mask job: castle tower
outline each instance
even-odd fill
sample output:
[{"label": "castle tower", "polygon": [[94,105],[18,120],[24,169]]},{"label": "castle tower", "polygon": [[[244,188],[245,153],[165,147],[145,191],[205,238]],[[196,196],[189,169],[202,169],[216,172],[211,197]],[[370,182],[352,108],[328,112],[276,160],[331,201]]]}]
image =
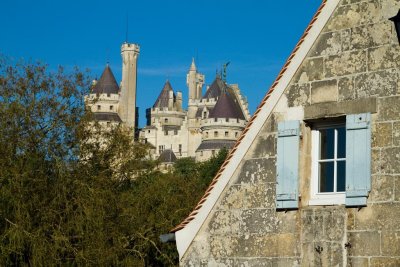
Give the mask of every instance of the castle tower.
[{"label": "castle tower", "polygon": [[187,75],[187,86],[189,90],[188,117],[193,119],[197,110],[197,106],[196,102],[200,101],[202,97],[202,89],[204,82],[204,75],[201,74],[197,72],[197,70],[194,59],[192,59],[192,62],[189,71]]},{"label": "castle tower", "polygon": [[122,121],[129,127],[133,128],[137,127],[136,115],[136,104],[137,70],[137,60],[139,53],[140,49],[137,44],[124,43],[121,48],[122,62],[122,74],[121,93],[119,110],[119,114]]}]

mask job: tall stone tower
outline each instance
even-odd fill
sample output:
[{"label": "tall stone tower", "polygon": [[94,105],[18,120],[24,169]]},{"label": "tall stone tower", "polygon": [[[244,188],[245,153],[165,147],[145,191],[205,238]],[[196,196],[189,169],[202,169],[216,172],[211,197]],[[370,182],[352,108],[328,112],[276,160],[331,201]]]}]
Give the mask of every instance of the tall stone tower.
[{"label": "tall stone tower", "polygon": [[187,84],[189,91],[188,115],[189,118],[194,118],[197,107],[195,107],[200,100],[201,102],[202,94],[202,89],[204,82],[204,75],[197,72],[197,70],[194,59],[192,59],[192,62],[189,71],[187,75]]},{"label": "tall stone tower", "polygon": [[137,59],[139,54],[140,48],[137,44],[124,43],[121,47],[122,63],[122,72],[121,93],[119,110],[119,114],[122,121],[124,123],[128,126],[134,128],[137,126],[136,117],[136,98],[137,76]]}]

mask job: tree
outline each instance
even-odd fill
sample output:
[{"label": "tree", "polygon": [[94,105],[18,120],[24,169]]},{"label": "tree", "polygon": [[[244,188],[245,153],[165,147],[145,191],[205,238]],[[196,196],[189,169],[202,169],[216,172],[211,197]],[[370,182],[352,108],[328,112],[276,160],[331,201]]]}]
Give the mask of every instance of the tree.
[{"label": "tree", "polygon": [[127,266],[170,266],[178,264],[178,257],[174,244],[160,244],[159,236],[167,232],[185,218],[200,198],[226,155],[222,153],[205,163],[196,163],[191,159],[177,160],[176,171],[164,174],[157,171],[155,163],[147,157],[149,149],[146,145],[135,143],[129,131],[123,126],[114,127],[109,131],[102,131],[100,126],[93,122],[90,112],[84,110],[83,96],[88,93],[89,83],[88,73],[83,73],[76,69],[67,73],[62,67],[52,73],[45,64],[38,63],[14,63],[1,57],[0,65],[0,265],[35,266],[72,265]]}]

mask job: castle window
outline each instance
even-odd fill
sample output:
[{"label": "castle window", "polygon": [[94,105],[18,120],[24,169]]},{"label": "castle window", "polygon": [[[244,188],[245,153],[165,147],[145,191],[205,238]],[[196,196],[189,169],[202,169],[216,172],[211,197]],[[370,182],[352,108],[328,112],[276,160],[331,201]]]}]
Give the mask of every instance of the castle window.
[{"label": "castle window", "polygon": [[164,121],[166,123],[168,123],[168,118],[165,118]]},{"label": "castle window", "polygon": [[159,145],[159,154],[161,154],[164,150],[164,145]]},{"label": "castle window", "polygon": [[179,154],[181,157],[182,153],[182,144],[179,144]]},{"label": "castle window", "polygon": [[110,93],[107,93],[107,97],[110,97]]},{"label": "castle window", "polygon": [[214,137],[218,137],[218,131],[214,131]]},{"label": "castle window", "polygon": [[114,110],[113,109],[113,105],[110,105],[110,111]]},{"label": "castle window", "polygon": [[227,121],[225,122],[229,122],[229,118],[224,119]]},{"label": "castle window", "polygon": [[205,110],[203,113],[203,118],[206,118],[207,116],[207,112]]},{"label": "castle window", "polygon": [[217,122],[218,120],[218,118],[214,118],[214,121]]},{"label": "castle window", "polygon": [[97,105],[97,110],[101,110],[101,105]]},{"label": "castle window", "polygon": [[238,132],[235,132],[235,138],[239,137],[238,136]]},{"label": "castle window", "polygon": [[229,136],[229,132],[227,131],[225,131],[225,137],[228,137]]},{"label": "castle window", "polygon": [[209,133],[207,132],[205,132],[206,139],[207,138],[209,137]]}]

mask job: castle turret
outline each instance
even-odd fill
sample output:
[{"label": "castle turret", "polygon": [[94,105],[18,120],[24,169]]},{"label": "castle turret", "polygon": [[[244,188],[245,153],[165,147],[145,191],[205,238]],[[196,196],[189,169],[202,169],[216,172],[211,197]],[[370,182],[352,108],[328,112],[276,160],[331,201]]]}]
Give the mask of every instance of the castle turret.
[{"label": "castle turret", "polygon": [[121,97],[121,102],[119,108],[119,114],[123,122],[128,126],[133,128],[137,125],[136,118],[136,98],[137,76],[137,60],[139,53],[140,49],[137,44],[124,43],[121,48],[122,61],[122,70]]},{"label": "castle turret", "polygon": [[201,74],[197,72],[197,70],[194,59],[193,59],[188,73],[187,76],[187,84],[189,91],[189,100],[200,100],[202,95],[202,89],[204,82],[204,75]]}]

